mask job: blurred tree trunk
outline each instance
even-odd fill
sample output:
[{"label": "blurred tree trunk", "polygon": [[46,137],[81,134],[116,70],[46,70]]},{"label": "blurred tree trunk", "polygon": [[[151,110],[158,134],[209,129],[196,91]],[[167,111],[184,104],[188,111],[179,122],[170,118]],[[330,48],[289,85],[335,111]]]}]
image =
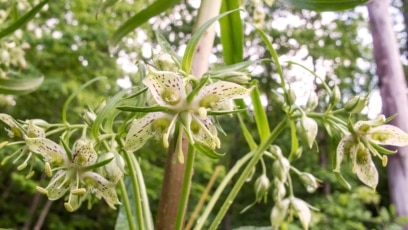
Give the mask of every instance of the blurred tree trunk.
[{"label": "blurred tree trunk", "polygon": [[[404,74],[400,58],[400,53],[388,10],[389,9],[388,0],[373,0],[368,5],[369,18],[370,22],[373,40],[375,61],[377,66],[377,74],[380,80],[379,83],[382,100],[383,111],[384,115],[389,116],[399,114],[391,123],[399,127],[405,131],[408,131],[408,105],[406,83]],[[390,191],[392,200],[399,216],[408,216],[408,147],[403,148],[398,148],[398,153],[390,156],[387,169],[388,173]],[[408,229],[407,225],[404,229]]]}]

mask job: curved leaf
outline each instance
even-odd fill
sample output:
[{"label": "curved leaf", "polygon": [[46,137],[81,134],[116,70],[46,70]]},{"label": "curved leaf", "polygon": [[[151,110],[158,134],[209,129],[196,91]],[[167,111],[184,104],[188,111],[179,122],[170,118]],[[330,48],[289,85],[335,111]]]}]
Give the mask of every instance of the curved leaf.
[{"label": "curved leaf", "polygon": [[178,3],[181,0],[157,0],[146,8],[135,15],[129,19],[115,31],[113,35],[110,39],[108,44],[112,47],[116,45],[122,38],[150,19],[151,18],[163,12]]},{"label": "curved leaf", "polygon": [[34,7],[28,12],[12,24],[1,31],[0,32],[0,39],[8,35],[9,35],[24,25],[29,21],[41,10],[43,6],[49,2],[49,0],[44,0]]},{"label": "curved leaf", "polygon": [[361,5],[365,4],[371,0],[287,0],[290,4],[297,8],[304,9],[306,9],[318,11],[338,11],[342,10],[351,9],[359,5]]},{"label": "curved leaf", "polygon": [[31,92],[38,88],[42,83],[44,79],[43,77],[38,77],[40,78],[24,79],[4,79],[0,78],[0,94],[12,94],[17,95],[26,94]]}]

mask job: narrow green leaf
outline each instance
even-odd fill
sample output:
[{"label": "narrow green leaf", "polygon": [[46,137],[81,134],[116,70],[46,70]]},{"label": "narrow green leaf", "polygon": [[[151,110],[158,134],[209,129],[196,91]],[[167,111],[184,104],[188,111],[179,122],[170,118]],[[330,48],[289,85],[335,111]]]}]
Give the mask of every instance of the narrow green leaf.
[{"label": "narrow green leaf", "polygon": [[163,34],[157,31],[156,32],[156,38],[160,46],[165,52],[170,54],[173,58],[176,58],[176,60],[175,60],[177,65],[180,66],[181,59],[180,58],[177,54],[173,49],[170,44],[164,36]]},{"label": "narrow green leaf", "polygon": [[169,108],[165,107],[158,106],[148,107],[143,107],[125,106],[119,106],[115,108],[123,111],[136,112],[167,112],[172,111]]},{"label": "narrow green leaf", "polygon": [[[219,23],[220,23],[221,40],[224,62],[228,65],[234,64],[242,61],[243,57],[243,41],[244,39],[242,22],[239,10],[234,12],[220,19]],[[226,12],[233,10],[239,9],[240,5],[240,0],[223,0],[221,7],[221,13]]]},{"label": "narrow green leaf", "polygon": [[109,45],[112,47],[116,45],[122,38],[150,19],[151,18],[161,13],[170,8],[176,4],[180,2],[180,0],[158,0],[149,5],[149,6],[130,18],[122,25],[116,30],[112,36],[109,41]]},{"label": "narrow green leaf", "polygon": [[90,85],[96,82],[105,78],[106,77],[99,77],[91,80],[80,86],[75,92],[71,94],[64,104],[62,111],[62,119],[63,123],[66,123],[67,121],[67,113],[68,107],[69,105],[76,96],[84,89]]},{"label": "narrow green leaf", "polygon": [[114,5],[117,1],[118,3],[118,0],[103,0],[103,2],[100,7],[96,15],[97,18],[99,14],[103,11]]},{"label": "narrow green leaf", "polygon": [[305,9],[319,11],[337,11],[351,9],[356,7],[357,6],[365,4],[369,2],[371,0],[287,0],[290,4],[297,8],[301,9]]},{"label": "narrow green leaf", "polygon": [[127,93],[127,90],[124,90],[118,93],[107,102],[105,106],[98,114],[92,126],[92,134],[94,137],[94,138],[98,139],[99,134],[99,130],[101,126],[103,121],[106,119],[113,110],[114,107],[117,106],[118,101]]},{"label": "narrow green leaf", "polygon": [[229,11],[221,14],[213,18],[205,23],[200,27],[197,30],[192,36],[189,42],[186,47],[186,49],[181,63],[182,71],[183,69],[186,73],[190,73],[192,64],[193,56],[194,54],[200,39],[205,32],[214,22],[223,17],[237,10],[232,10],[234,11]]},{"label": "narrow green leaf", "polygon": [[42,83],[44,79],[43,77],[38,77],[40,78],[24,79],[13,79],[15,78],[6,79],[0,78],[0,94],[10,94],[17,95],[26,94],[31,92],[38,88]]},{"label": "narrow green leaf", "polygon": [[297,153],[299,146],[298,138],[297,137],[296,126],[294,121],[292,120],[290,121],[291,137],[291,147],[290,158],[293,158]]},{"label": "narrow green leaf", "polygon": [[208,76],[202,77],[200,80],[200,81],[196,87],[191,91],[187,97],[187,102],[191,102],[194,98],[204,86],[209,78],[209,74]]},{"label": "narrow green leaf", "polygon": [[218,159],[224,156],[226,154],[221,154],[201,144],[195,143],[194,146],[195,149],[200,152],[204,154],[208,157],[212,159]]},{"label": "narrow green leaf", "polygon": [[252,136],[252,135],[249,131],[244,122],[241,115],[238,115],[238,117],[241,129],[245,139],[248,144],[251,151],[257,148],[257,145],[255,141]]},{"label": "narrow green leaf", "polygon": [[218,111],[209,111],[208,110],[207,115],[211,115],[215,116],[220,115],[227,115],[240,113],[245,112],[248,110],[246,109],[236,109],[234,110]]},{"label": "narrow green leaf", "polygon": [[334,175],[335,173],[337,179],[340,184],[341,185],[348,190],[351,190],[351,186],[345,179],[341,174],[340,172],[334,172]]},{"label": "narrow green leaf", "polygon": [[250,95],[251,96],[252,104],[253,104],[255,121],[257,126],[258,132],[262,141],[263,141],[268,137],[270,133],[270,129],[269,124],[265,110],[266,109],[262,106],[261,99],[259,91],[257,87],[254,87]]},{"label": "narrow green leaf", "polygon": [[45,5],[50,1],[48,0],[44,0],[34,7],[28,12],[12,24],[1,31],[0,32],[0,39],[11,34],[18,29],[24,25],[34,17],[42,8]]},{"label": "narrow green leaf", "polygon": [[261,60],[249,61],[245,61],[230,65],[226,66],[224,66],[211,70],[207,71],[204,75],[218,76],[220,75],[222,76],[226,75],[231,72],[240,71],[246,71],[246,68],[250,66],[259,62],[267,60],[268,59],[259,59]]},{"label": "narrow green leaf", "polygon": [[83,168],[84,171],[88,171],[96,169],[105,165],[112,161],[115,158],[113,157],[108,159],[107,159],[96,163],[88,166],[84,167]]}]

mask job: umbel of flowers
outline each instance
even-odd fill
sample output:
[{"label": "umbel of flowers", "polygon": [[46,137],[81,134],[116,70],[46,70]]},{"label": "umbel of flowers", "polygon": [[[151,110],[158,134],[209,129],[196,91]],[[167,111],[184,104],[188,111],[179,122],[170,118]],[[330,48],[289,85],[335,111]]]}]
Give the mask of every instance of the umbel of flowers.
[{"label": "umbel of flowers", "polygon": [[142,82],[148,89],[157,106],[151,107],[154,112],[150,112],[140,119],[135,119],[132,124],[126,138],[126,142],[125,146],[126,150],[133,152],[141,148],[150,137],[157,137],[162,139],[164,147],[169,148],[169,142],[174,138],[175,142],[175,150],[177,154],[179,162],[184,162],[182,151],[182,137],[185,135],[191,145],[195,146],[198,150],[213,151],[220,146],[220,141],[218,137],[218,133],[212,115],[217,114],[226,114],[235,112],[233,106],[232,100],[245,97],[249,94],[250,90],[236,83],[222,80],[215,82],[207,83],[212,80],[208,78],[198,79],[176,71],[170,57],[165,55],[170,64],[172,71],[164,70],[159,70],[151,66],[147,66],[148,73]]}]

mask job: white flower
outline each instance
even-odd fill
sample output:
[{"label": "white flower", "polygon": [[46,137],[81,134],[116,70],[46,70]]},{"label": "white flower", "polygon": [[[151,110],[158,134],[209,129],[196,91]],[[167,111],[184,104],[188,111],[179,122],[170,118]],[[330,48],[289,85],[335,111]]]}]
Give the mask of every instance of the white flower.
[{"label": "white flower", "polygon": [[352,170],[363,183],[375,189],[378,183],[378,172],[372,160],[371,155],[382,158],[383,162],[386,162],[386,155],[380,155],[380,152],[388,154],[392,152],[391,151],[379,146],[380,145],[388,145],[399,146],[399,147],[408,145],[408,134],[393,125],[384,124],[386,120],[384,116],[381,116],[373,120],[357,122],[353,127],[350,134],[346,135],[338,144],[336,152],[335,172],[340,172],[340,166],[345,156],[350,159],[352,163]]},{"label": "white flower", "polygon": [[210,111],[218,111],[223,108],[231,108],[230,104],[232,99],[243,98],[251,91],[233,82],[220,81],[204,86],[198,93],[193,91],[189,92],[185,89],[191,86],[185,83],[182,77],[174,72],[164,71],[159,71],[148,65],[148,75],[142,82],[147,86],[151,94],[158,105],[164,108],[162,112],[152,112],[141,118],[134,120],[127,135],[126,140],[125,149],[132,152],[141,148],[150,137],[158,137],[163,139],[163,144],[167,149],[170,140],[174,137],[176,130],[178,130],[176,149],[178,149],[179,159],[183,163],[181,148],[181,137],[184,132],[192,145],[198,143],[212,150],[220,147],[220,142],[217,135],[217,130],[211,118],[206,115]]}]

